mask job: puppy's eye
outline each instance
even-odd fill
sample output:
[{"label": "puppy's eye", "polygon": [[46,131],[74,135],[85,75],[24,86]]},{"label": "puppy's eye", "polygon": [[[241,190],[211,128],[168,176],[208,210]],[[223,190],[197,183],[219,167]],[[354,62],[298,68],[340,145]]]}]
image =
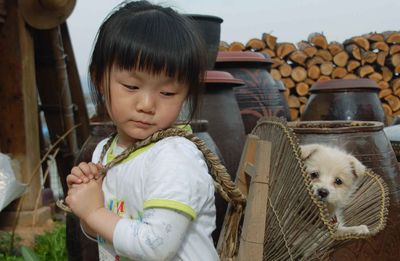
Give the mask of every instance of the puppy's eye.
[{"label": "puppy's eye", "polygon": [[315,179],[319,177],[319,173],[317,172],[311,172],[310,175],[311,179]]},{"label": "puppy's eye", "polygon": [[339,185],[343,184],[342,180],[340,178],[336,178],[335,180],[335,184]]}]

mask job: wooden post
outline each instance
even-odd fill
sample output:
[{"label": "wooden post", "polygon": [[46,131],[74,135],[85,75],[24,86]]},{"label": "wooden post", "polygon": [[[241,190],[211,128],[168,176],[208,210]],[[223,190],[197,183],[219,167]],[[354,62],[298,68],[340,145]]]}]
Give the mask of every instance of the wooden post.
[{"label": "wooden post", "polygon": [[[16,172],[17,179],[23,183],[27,183],[40,161],[38,115],[33,42],[30,32],[27,29],[18,9],[18,1],[7,1],[7,16],[4,23],[0,28],[0,76],[0,116],[1,120],[0,137],[0,152],[10,154],[11,158],[17,161],[19,166],[20,171]],[[40,177],[37,172],[31,183],[30,188],[23,201],[22,210],[33,210],[36,200],[40,195]],[[15,203],[1,213],[1,215],[10,210],[15,210]]]},{"label": "wooden post", "polygon": [[251,180],[242,230],[238,254],[238,260],[263,260],[265,229],[266,216],[267,212],[268,199],[270,163],[271,147],[271,142],[263,140],[258,140],[256,153],[255,164],[248,164],[245,170],[246,173],[251,175]]}]

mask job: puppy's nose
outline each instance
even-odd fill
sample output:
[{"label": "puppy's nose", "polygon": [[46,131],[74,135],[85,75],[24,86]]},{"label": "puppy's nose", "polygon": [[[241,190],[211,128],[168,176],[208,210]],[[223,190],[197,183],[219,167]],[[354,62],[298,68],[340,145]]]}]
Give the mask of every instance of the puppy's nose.
[{"label": "puppy's nose", "polygon": [[328,190],[324,188],[321,188],[317,190],[317,195],[322,199],[326,198],[329,194],[329,191]]}]

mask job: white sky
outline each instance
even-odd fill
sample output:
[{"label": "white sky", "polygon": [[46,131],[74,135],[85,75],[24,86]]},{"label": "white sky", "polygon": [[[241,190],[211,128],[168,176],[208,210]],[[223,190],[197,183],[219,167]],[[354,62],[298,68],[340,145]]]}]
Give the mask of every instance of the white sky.
[{"label": "white sky", "polygon": [[[163,0],[150,0],[151,2],[173,7],[182,13],[205,14],[218,16],[224,20],[221,26],[221,39],[229,43],[238,41],[244,44],[252,38],[260,38],[263,32],[270,33],[277,37],[279,42],[289,42],[296,43],[302,40],[306,40],[309,34],[315,32],[323,32],[329,41],[337,41],[342,42],[350,37],[374,31],[381,32],[388,30],[400,30],[400,0],[196,0]],[[93,41],[98,28],[105,17],[121,0],[78,0],[74,10],[67,21],[80,74],[85,77]]]}]

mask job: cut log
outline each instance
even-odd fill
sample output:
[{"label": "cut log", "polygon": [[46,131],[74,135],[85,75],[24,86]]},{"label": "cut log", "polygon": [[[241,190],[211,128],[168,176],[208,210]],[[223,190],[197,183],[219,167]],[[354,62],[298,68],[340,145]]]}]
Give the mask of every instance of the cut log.
[{"label": "cut log", "polygon": [[365,65],[361,67],[357,70],[359,76],[362,78],[364,78],[369,75],[373,73],[374,72],[374,68],[370,65]]},{"label": "cut log", "polygon": [[298,97],[294,95],[290,95],[288,99],[288,104],[289,108],[299,108],[300,106],[301,105]]},{"label": "cut log", "polygon": [[321,75],[319,79],[317,80],[320,81],[324,81],[331,80],[331,77],[325,75]]},{"label": "cut log", "polygon": [[296,48],[294,44],[290,43],[278,43],[276,49],[276,54],[279,58],[283,59],[284,58],[290,54],[294,51],[296,50]]},{"label": "cut log", "polygon": [[377,58],[377,54],[371,51],[362,51],[361,54],[361,63],[362,65],[367,64],[365,63],[371,64],[375,62]]},{"label": "cut log", "polygon": [[383,33],[385,37],[385,41],[390,44],[400,44],[400,32],[396,31],[391,31],[393,32],[385,32]]},{"label": "cut log", "polygon": [[332,57],[333,58],[331,54],[328,50],[323,49],[319,49],[315,55],[316,56],[321,57],[323,60],[328,61],[332,61]]},{"label": "cut log", "polygon": [[352,43],[354,43],[359,47],[366,51],[368,51],[370,48],[370,44],[367,38],[366,38],[362,36],[355,36],[350,39]]},{"label": "cut log", "polygon": [[400,64],[400,53],[397,53],[395,54],[390,57],[390,61],[391,65],[393,65],[395,67]]},{"label": "cut log", "polygon": [[277,68],[281,65],[285,63],[283,60],[277,57],[273,57],[275,58],[271,58],[272,62],[273,63],[271,67],[273,68]]},{"label": "cut log", "polygon": [[229,45],[228,43],[224,41],[220,41],[218,50],[221,51],[228,51],[229,49]]},{"label": "cut log", "polygon": [[290,112],[291,120],[294,121],[298,120],[299,114],[299,113],[298,109],[292,108],[290,108]]},{"label": "cut log", "polygon": [[355,70],[356,69],[361,66],[361,63],[359,61],[355,60],[349,60],[349,62],[347,64],[346,68],[348,72],[351,72]]},{"label": "cut log", "polygon": [[377,53],[377,56],[376,63],[381,66],[385,66],[386,56],[387,58],[388,53],[386,52],[381,52]]},{"label": "cut log", "polygon": [[301,104],[301,105],[306,104],[307,104],[308,100],[309,99],[305,96],[300,96],[302,97],[298,97]]},{"label": "cut log", "polygon": [[284,83],[285,87],[289,89],[295,87],[295,85],[294,81],[290,78],[281,78],[281,81]]},{"label": "cut log", "polygon": [[279,71],[282,77],[289,77],[291,75],[292,71],[292,67],[288,64],[285,61],[283,64],[279,66]]},{"label": "cut log", "polygon": [[293,69],[291,74],[291,78],[296,82],[301,82],[305,80],[307,76],[307,71],[303,68],[305,67],[297,66],[294,68]]},{"label": "cut log", "polygon": [[344,50],[343,44],[340,43],[335,41],[333,41],[329,43],[328,48],[329,52],[334,56],[340,52]]},{"label": "cut log", "polygon": [[369,41],[374,42],[384,41],[385,39],[383,35],[379,33],[373,32],[375,33],[371,33],[364,35],[363,36],[367,38]]},{"label": "cut log", "polygon": [[388,52],[389,51],[389,47],[387,43],[383,41],[380,41],[372,43],[371,48],[372,51],[377,50]]},{"label": "cut log", "polygon": [[377,72],[375,72],[371,73],[369,76],[368,74],[368,78],[377,82],[381,81],[383,78],[382,74]]},{"label": "cut log", "polygon": [[321,33],[313,33],[308,36],[308,43],[309,41],[312,45],[317,47],[321,49],[327,49],[328,47],[328,43],[325,36]]},{"label": "cut log", "polygon": [[385,99],[391,108],[393,112],[398,111],[396,110],[400,110],[400,101],[399,97],[393,95],[389,95],[384,98],[384,101]]},{"label": "cut log", "polygon": [[394,73],[399,74],[400,74],[400,65],[397,65],[394,69]]},{"label": "cut log", "polygon": [[246,44],[246,49],[251,50],[258,51],[264,49],[266,46],[265,42],[263,40],[256,38],[251,38]]},{"label": "cut log", "polygon": [[265,48],[259,52],[266,54],[271,58],[275,57],[276,55],[274,51],[268,48]]},{"label": "cut log", "polygon": [[302,104],[299,109],[299,111],[300,115],[304,113],[306,106],[305,104]]},{"label": "cut log", "polygon": [[346,49],[347,53],[351,54],[352,57],[357,60],[361,60],[361,52],[359,47],[355,44],[349,44],[345,46],[345,51]]},{"label": "cut log", "polygon": [[397,79],[392,80],[390,84],[392,89],[396,92],[396,91],[400,89],[400,78],[395,78]]},{"label": "cut log", "polygon": [[319,65],[325,62],[321,57],[315,56],[313,57],[308,59],[306,63],[306,64],[307,67],[311,67],[313,65]]},{"label": "cut log", "polygon": [[262,36],[262,40],[266,43],[267,47],[271,49],[271,50],[275,50],[277,39],[278,38],[272,35],[267,33],[263,33]]},{"label": "cut log", "polygon": [[245,46],[240,42],[235,41],[231,43],[229,49],[229,51],[241,51],[245,50]]},{"label": "cut log", "polygon": [[333,79],[341,79],[346,76],[348,72],[347,72],[346,68],[342,67],[335,67],[332,72],[331,77]]},{"label": "cut log", "polygon": [[280,73],[278,69],[272,68],[270,72],[271,75],[274,80],[280,80],[282,78]]},{"label": "cut log", "polygon": [[319,79],[315,79],[307,78],[304,82],[308,84],[310,86],[311,86],[316,82],[314,81]]},{"label": "cut log", "polygon": [[388,82],[386,81],[382,80],[377,83],[380,89],[383,89],[390,88],[390,86]]},{"label": "cut log", "polygon": [[316,53],[318,51],[316,47],[312,46],[309,42],[305,41],[301,41],[297,43],[298,50],[300,50],[304,52],[309,58],[312,58]]},{"label": "cut log", "polygon": [[382,107],[385,114],[386,115],[390,116],[390,114],[391,116],[393,112],[391,108],[388,104],[384,103],[382,103]]},{"label": "cut log", "polygon": [[389,54],[392,55],[393,55],[400,52],[400,44],[393,44],[395,45],[391,45],[389,50]]},{"label": "cut log", "polygon": [[348,62],[349,56],[347,52],[346,51],[342,51],[338,53],[333,57],[333,62],[338,66],[342,67],[346,66],[347,62]]},{"label": "cut log", "polygon": [[323,62],[320,66],[320,70],[321,74],[327,76],[331,75],[333,70],[334,66],[332,62]]},{"label": "cut log", "polygon": [[388,88],[384,89],[381,89],[379,92],[378,96],[379,98],[383,98],[388,96],[392,94],[393,93],[392,89]]},{"label": "cut log", "polygon": [[357,75],[352,73],[350,73],[346,74],[343,78],[344,79],[359,79],[359,75],[358,77]]},{"label": "cut log", "polygon": [[318,79],[319,78],[321,73],[320,68],[320,67],[316,65],[313,65],[309,67],[308,66],[307,73],[308,78],[310,78],[314,80]]},{"label": "cut log", "polygon": [[296,50],[290,54],[289,59],[295,63],[299,64],[304,66],[305,64],[306,59],[308,58],[307,54],[303,51],[299,50]]},{"label": "cut log", "polygon": [[300,82],[296,84],[296,92],[298,96],[304,96],[308,95],[309,89],[309,85],[304,82]]},{"label": "cut log", "polygon": [[387,82],[391,81],[392,77],[393,79],[393,74],[392,70],[391,70],[387,67],[384,66],[380,68],[381,70],[382,75],[382,79]]}]

